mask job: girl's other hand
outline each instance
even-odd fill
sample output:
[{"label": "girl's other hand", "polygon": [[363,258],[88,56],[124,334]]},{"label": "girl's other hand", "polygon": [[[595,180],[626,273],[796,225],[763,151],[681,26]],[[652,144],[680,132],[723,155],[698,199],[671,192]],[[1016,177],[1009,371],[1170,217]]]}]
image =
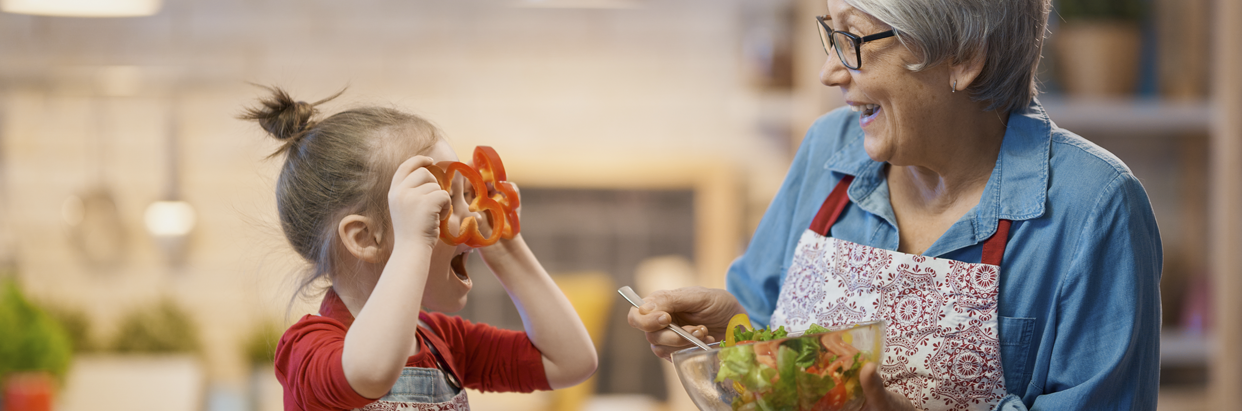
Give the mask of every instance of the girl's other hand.
[{"label": "girl's other hand", "polygon": [[[514,241],[521,239],[520,232],[511,239],[507,239],[502,237],[495,244],[480,248],[480,252],[485,261],[490,264],[490,261],[496,258],[501,258],[512,254],[511,249]],[[490,235],[494,225],[493,221],[489,213],[480,213],[478,220],[481,231]],[[520,190],[515,183],[509,182],[518,196],[519,206],[515,211],[520,218],[521,209],[520,204]],[[496,191],[491,191],[486,195],[491,196],[496,194]]]},{"label": "girl's other hand", "polygon": [[692,344],[666,328],[671,321],[677,322],[687,331],[708,343],[723,340],[728,323],[733,315],[746,312],[735,297],[726,290],[701,287],[688,287],[671,290],[659,290],[644,298],[644,306],[630,308],[627,320],[632,327],[644,331],[653,351],[658,356],[667,360],[672,353]]},{"label": "girl's other hand", "polygon": [[410,243],[434,248],[439,241],[439,225],[441,218],[449,212],[451,201],[449,193],[441,188],[432,173],[424,168],[433,164],[434,160],[425,156],[415,156],[402,163],[394,174],[388,195],[389,208],[392,219],[395,241],[399,243]]}]

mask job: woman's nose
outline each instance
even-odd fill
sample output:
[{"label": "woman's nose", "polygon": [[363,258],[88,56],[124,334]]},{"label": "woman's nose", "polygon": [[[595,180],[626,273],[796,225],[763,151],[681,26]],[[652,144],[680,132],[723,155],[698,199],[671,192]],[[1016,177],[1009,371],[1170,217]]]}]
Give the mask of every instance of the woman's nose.
[{"label": "woman's nose", "polygon": [[832,87],[841,87],[847,85],[851,78],[847,68],[843,65],[838,57],[835,53],[830,53],[828,57],[825,61],[821,69],[820,78],[822,84]]}]

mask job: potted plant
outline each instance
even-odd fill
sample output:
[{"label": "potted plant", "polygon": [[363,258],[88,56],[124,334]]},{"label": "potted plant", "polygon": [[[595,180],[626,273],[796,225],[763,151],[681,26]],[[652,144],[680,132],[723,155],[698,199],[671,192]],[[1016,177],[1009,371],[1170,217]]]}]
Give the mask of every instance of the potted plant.
[{"label": "potted plant", "polygon": [[274,320],[262,321],[251,330],[242,347],[251,370],[249,385],[249,396],[250,410],[257,411],[278,410],[282,408],[283,398],[283,392],[279,383],[275,378],[274,361],[276,346],[283,333],[284,329]]},{"label": "potted plant", "polygon": [[3,399],[0,408],[12,411],[50,411],[57,379],[63,381],[72,357],[72,347],[69,336],[61,325],[43,310],[26,299],[13,279],[0,276],[0,379],[3,389],[0,394]]},{"label": "potted plant", "polygon": [[163,299],[135,306],[122,316],[115,331],[96,352],[76,358],[63,394],[59,399],[64,405],[63,409],[149,409],[191,411],[201,409],[205,401],[206,376],[200,356],[203,348],[194,318],[176,302],[170,299]]},{"label": "potted plant", "polygon": [[1063,21],[1054,33],[1054,42],[1059,78],[1067,93],[1074,96],[1097,97],[1123,96],[1133,93],[1137,86],[1142,38],[1140,25],[1147,13],[1147,2],[1143,0],[1056,0],[1053,17]]},{"label": "potted plant", "polygon": [[161,354],[194,353],[200,351],[197,329],[190,315],[171,300],[163,299],[152,305],[137,308],[124,317],[111,346],[113,351],[125,354]]}]

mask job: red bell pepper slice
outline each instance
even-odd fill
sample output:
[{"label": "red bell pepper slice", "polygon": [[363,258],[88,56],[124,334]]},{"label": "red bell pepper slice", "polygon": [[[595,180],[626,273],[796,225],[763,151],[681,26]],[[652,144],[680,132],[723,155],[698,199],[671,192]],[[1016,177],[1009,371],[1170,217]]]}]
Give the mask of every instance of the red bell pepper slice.
[{"label": "red bell pepper slice", "polygon": [[452,211],[451,204],[449,214],[444,216],[440,223],[440,239],[447,244],[452,245],[465,244],[472,247],[484,247],[495,243],[501,238],[511,239],[521,231],[517,211],[520,202],[516,188],[512,183],[505,181],[506,175],[498,154],[491,147],[477,146],[474,153],[475,168],[461,162],[442,162],[426,167],[433,175],[442,189],[451,191],[454,174],[460,174],[477,194],[471,202],[469,209],[473,212],[487,212],[492,226],[492,233],[485,237],[479,230],[479,223],[474,216],[463,218],[455,236],[450,232],[448,222]]}]

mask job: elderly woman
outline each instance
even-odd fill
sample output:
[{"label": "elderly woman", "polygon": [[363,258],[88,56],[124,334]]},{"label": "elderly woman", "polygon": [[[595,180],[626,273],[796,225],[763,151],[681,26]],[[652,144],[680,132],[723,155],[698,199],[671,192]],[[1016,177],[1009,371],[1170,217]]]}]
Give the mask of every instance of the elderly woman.
[{"label": "elderly woman", "polygon": [[1162,251],[1155,219],[1142,185],[1122,162],[1107,151],[1051,122],[1036,99],[1034,74],[1040,55],[1050,0],[827,0],[828,15],[817,17],[828,58],[821,71],[821,83],[841,89],[848,107],[825,114],[810,128],[782,186],[762,220],[747,251],[728,269],[728,291],[698,288],[655,292],[628,315],[631,325],[646,332],[654,352],[664,358],[687,343],[662,327],[674,321],[707,340],[721,340],[730,317],[747,312],[756,325],[803,331],[813,323],[833,328],[873,320],[887,321],[883,364],[862,369],[863,392],[871,409],[1046,409],[1055,410],[1154,409],[1157,397]]}]

